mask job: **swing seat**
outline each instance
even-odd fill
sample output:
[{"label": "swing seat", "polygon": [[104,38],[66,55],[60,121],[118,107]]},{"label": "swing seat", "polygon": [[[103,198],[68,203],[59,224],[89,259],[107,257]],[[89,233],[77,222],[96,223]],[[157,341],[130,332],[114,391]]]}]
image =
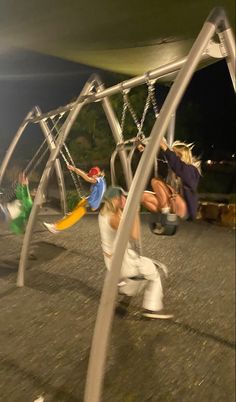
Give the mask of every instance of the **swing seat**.
[{"label": "swing seat", "polygon": [[154,213],[150,214],[149,219],[149,227],[153,234],[158,235],[168,235],[170,236],[175,234],[177,230],[179,222],[178,216],[176,214],[172,213],[162,213],[158,212],[160,213]]},{"label": "swing seat", "polygon": [[72,211],[60,220],[55,223],[55,229],[58,231],[62,231],[71,227],[75,224],[85,215],[87,211],[86,207],[87,203],[87,199],[83,198]]}]

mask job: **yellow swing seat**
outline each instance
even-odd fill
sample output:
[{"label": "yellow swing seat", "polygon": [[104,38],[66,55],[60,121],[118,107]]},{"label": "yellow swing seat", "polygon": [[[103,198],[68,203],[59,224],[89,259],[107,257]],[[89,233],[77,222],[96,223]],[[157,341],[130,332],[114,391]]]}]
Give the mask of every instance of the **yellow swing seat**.
[{"label": "yellow swing seat", "polygon": [[62,231],[69,228],[79,221],[86,213],[87,211],[86,207],[87,205],[87,200],[88,199],[84,198],[80,200],[80,201],[74,209],[68,214],[54,224],[55,225],[55,229],[59,231]]}]

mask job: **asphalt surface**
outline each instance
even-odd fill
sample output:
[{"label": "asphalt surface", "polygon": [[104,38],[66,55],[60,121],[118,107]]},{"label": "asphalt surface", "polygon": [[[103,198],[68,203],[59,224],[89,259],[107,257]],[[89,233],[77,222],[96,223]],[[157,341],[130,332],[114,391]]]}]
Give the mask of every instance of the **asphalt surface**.
[{"label": "asphalt surface", "polygon": [[[235,402],[235,233],[232,229],[201,222],[184,222],[180,227],[176,235],[172,237],[154,236],[143,222],[143,243],[144,255],[158,259],[169,267],[169,278],[164,280],[165,307],[174,314],[174,319],[167,321],[141,319],[141,296],[134,298],[125,317],[115,315],[107,360],[102,402]],[[55,217],[42,216],[36,226],[31,246],[29,265],[26,275],[25,288],[17,288],[15,284],[22,238],[11,234],[4,229],[0,230],[0,402],[32,402],[42,395],[44,402],[82,402],[91,340],[105,273],[96,215],[88,215],[71,229],[59,235],[52,235],[44,229],[40,220],[52,221]]]}]

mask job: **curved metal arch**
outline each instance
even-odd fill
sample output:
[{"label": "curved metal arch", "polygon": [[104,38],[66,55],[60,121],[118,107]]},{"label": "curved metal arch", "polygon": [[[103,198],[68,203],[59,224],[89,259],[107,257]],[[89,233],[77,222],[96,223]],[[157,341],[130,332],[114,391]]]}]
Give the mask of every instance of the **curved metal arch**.
[{"label": "curved metal arch", "polygon": [[[121,142],[123,141],[123,135],[121,127],[117,117],[111,105],[111,103],[107,95],[102,100],[102,105],[104,112],[106,116],[115,141],[116,145]],[[123,170],[127,187],[127,188],[131,188],[130,187],[132,179],[129,174],[127,159],[127,154],[125,150],[123,149],[119,149],[118,152],[121,163]],[[105,90],[105,86],[104,85],[101,81],[99,76],[96,76],[97,90],[98,93]]]},{"label": "curved metal arch", "polygon": [[117,184],[117,182],[115,170],[115,162],[118,150],[117,151],[117,147],[113,152],[110,159],[110,166],[111,180],[111,184],[112,186],[116,186]]},{"label": "curved metal arch", "polygon": [[168,145],[171,147],[174,141],[175,131],[175,125],[176,117],[176,113],[173,113],[171,117],[167,132],[166,136]]},{"label": "curved metal arch", "polygon": [[[172,115],[176,110],[190,80],[210,40],[216,32],[219,25],[218,13],[222,19],[226,19],[225,13],[221,9],[217,9],[212,20],[212,12],[204,24],[187,58],[186,62],[180,70],[174,83],[171,88],[162,108],[158,118],[154,125],[150,135],[150,140],[144,151],[132,182],[127,201],[125,206],[121,223],[118,229],[116,242],[111,264],[111,270],[107,271],[101,298],[98,310],[90,354],[88,370],[86,381],[84,402],[99,402],[101,399],[102,386],[104,373],[107,348],[110,334],[119,277],[124,254],[129,239],[129,235],[138,207],[142,193],[143,192],[155,158],[160,146],[160,142],[166,131]],[[232,34],[231,36],[226,30],[224,38],[227,43],[229,66],[230,73],[233,81],[233,77],[235,60],[235,54],[232,49],[235,45]]]},{"label": "curved metal arch", "polygon": [[78,102],[75,102],[74,106],[71,110],[62,127],[60,131],[56,145],[54,149],[52,150],[44,170],[37,190],[32,209],[29,218],[27,225],[22,248],[21,253],[18,271],[17,280],[17,287],[24,287],[24,281],[25,271],[28,260],[28,256],[30,241],[32,237],[34,225],[38,214],[39,209],[42,203],[43,195],[45,191],[50,175],[60,151],[69,133],[72,126],[84,104],[84,102],[81,102],[81,97],[88,94],[94,85],[94,79],[92,76],[91,79],[87,81],[78,98]]},{"label": "curved metal arch", "polygon": [[34,114],[34,109],[32,109],[26,116],[22,122],[13,139],[7,150],[4,158],[1,164],[0,169],[0,184],[1,184],[5,174],[7,168],[13,153],[21,137],[29,122],[29,120]]},{"label": "curved metal arch", "polygon": [[[7,150],[6,154],[2,162],[0,169],[0,184],[1,184],[5,174],[6,170],[17,145],[30,121],[30,118],[34,115],[40,116],[41,114],[39,107],[35,107],[27,114],[25,118],[22,122],[13,139],[10,145]],[[58,159],[55,164],[55,168],[59,189],[60,198],[61,202],[61,206],[64,213],[68,212],[67,211],[65,186],[63,173],[60,162]],[[45,121],[41,120],[39,122],[44,136],[47,142],[48,146],[51,151],[55,148],[55,142]]]},{"label": "curved metal arch", "polygon": [[[90,93],[92,88],[95,86],[98,92],[104,89],[103,83],[97,75],[93,75],[86,83],[77,100],[73,105],[69,114],[61,129],[55,148],[52,151],[45,168],[38,187],[33,206],[26,229],[20,260],[17,278],[17,286],[21,287],[24,286],[24,278],[31,236],[33,231],[33,228],[38,211],[41,204],[44,192],[53,167],[57,157],[69,133],[71,128],[81,109],[86,102],[86,98]],[[120,142],[122,135],[120,126],[109,100],[106,96],[102,101],[102,105],[112,132],[115,142]],[[126,179],[127,185],[129,187],[131,181],[129,175],[127,164],[127,155],[124,151],[119,154]],[[42,120],[42,128],[46,131],[47,126],[43,119],[39,119],[40,123]]]},{"label": "curved metal arch", "polygon": [[[122,148],[126,151],[127,165],[127,172],[128,182],[130,185],[126,187],[130,188],[131,183],[133,178],[132,166],[132,160],[134,153],[136,149],[136,147],[134,144],[131,148],[130,146],[126,148],[124,144],[123,147],[122,146],[119,148]],[[110,160],[111,182],[112,186],[116,186],[118,184],[117,182],[115,164],[116,160],[119,150],[119,149],[117,146],[116,148],[113,152],[110,159]],[[128,153],[127,151],[128,149]]]},{"label": "curved metal arch", "polygon": [[[57,180],[59,192],[60,197],[61,207],[63,214],[66,214],[68,210],[67,208],[66,195],[65,183],[64,178],[63,171],[60,160],[57,158],[55,162],[55,169]],[[51,151],[56,147],[54,139],[48,126],[46,121],[45,120],[41,120],[40,119],[39,124],[47,142],[48,146],[49,147]],[[42,114],[40,109],[37,105],[35,108],[36,114],[38,117]]]}]

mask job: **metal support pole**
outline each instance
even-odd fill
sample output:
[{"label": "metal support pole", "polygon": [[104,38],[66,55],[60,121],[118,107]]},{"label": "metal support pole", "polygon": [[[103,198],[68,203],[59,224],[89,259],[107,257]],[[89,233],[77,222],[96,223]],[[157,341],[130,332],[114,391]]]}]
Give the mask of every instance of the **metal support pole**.
[{"label": "metal support pole", "polygon": [[24,120],[22,122],[11,143],[7,150],[6,154],[2,162],[0,169],[0,184],[1,184],[6,170],[13,153],[23,133],[27,126],[30,121],[30,119],[34,114],[34,110],[31,110],[26,116]]},{"label": "metal support pole", "polygon": [[[55,161],[55,169],[58,185],[59,194],[60,196],[61,208],[64,215],[67,213],[66,192],[64,178],[63,172],[59,158],[58,157]],[[40,126],[46,139],[50,151],[54,150],[56,146],[55,142],[47,123],[45,120],[40,120],[39,123]],[[41,113],[41,112],[40,108],[37,106],[35,107],[36,113],[39,117]]]},{"label": "metal support pole", "polygon": [[111,184],[112,186],[116,186],[117,185],[117,181],[115,171],[115,164],[117,153],[117,147],[113,152],[110,159],[110,164],[111,180]]},{"label": "metal support pole", "polygon": [[173,113],[171,117],[170,123],[168,127],[167,134],[167,142],[170,147],[171,147],[174,141],[175,131],[175,127],[176,113]]},{"label": "metal support pole", "polygon": [[[102,105],[105,113],[112,132],[116,145],[122,141],[123,139],[122,131],[117,117],[111,105],[110,101],[108,97],[104,97],[102,100]],[[129,174],[127,162],[127,154],[125,150],[123,149],[119,149],[118,152],[121,162],[121,163],[125,178],[127,187],[129,190],[131,183],[132,179]],[[99,78],[100,77],[96,77],[96,80],[98,84],[98,94],[100,91],[104,91],[104,86],[101,82]]]},{"label": "metal support pole", "polygon": [[[61,129],[56,145],[56,147],[51,153],[41,178],[36,194],[34,202],[29,219],[28,221],[20,258],[17,280],[17,286],[22,287],[24,286],[24,281],[25,271],[28,259],[28,254],[30,243],[32,237],[34,224],[41,204],[43,195],[52,169],[54,167],[55,161],[63,145],[78,114],[83,106],[83,102],[77,102],[75,106],[70,112]],[[85,85],[80,95],[81,96],[88,94],[91,89],[94,85],[94,78],[92,77]]]},{"label": "metal support pole", "polygon": [[[111,182],[112,186],[116,186],[117,184],[116,176],[115,171],[115,163],[118,152],[118,148],[116,148],[113,152],[111,156],[110,162],[111,178]],[[127,172],[128,176],[128,180],[130,184],[130,185],[126,187],[129,189],[132,181],[133,176],[132,172],[132,168],[131,164],[132,162],[132,158],[136,148],[134,145],[130,150],[127,156],[127,152],[126,151],[127,159],[127,166],[128,170]]]},{"label": "metal support pole", "polygon": [[98,311],[92,343],[87,376],[84,401],[87,402],[99,402],[101,397],[102,387],[107,349],[110,334],[119,277],[124,254],[128,242],[131,229],[137,211],[141,196],[152,168],[162,138],[166,131],[172,115],[176,110],[187,86],[196,68],[209,41],[215,32],[215,25],[207,21],[204,25],[193,46],[190,52],[186,62],[180,71],[165,101],[158,118],[155,123],[151,133],[149,142],[144,151],[133,180],[125,207],[120,225],[118,229],[114,252],[112,259],[111,270],[107,272]]},{"label": "metal support pole", "polygon": [[136,145],[133,145],[129,152],[128,157],[128,166],[130,178],[130,179],[132,183],[133,178],[132,165],[132,160],[134,153],[136,149]]},{"label": "metal support pole", "polygon": [[232,29],[228,29],[219,34],[220,40],[222,41],[223,45],[227,52],[226,60],[231,78],[234,89],[234,91],[236,91],[235,72],[235,67],[236,63],[235,58],[235,47],[236,49],[235,39],[233,35]]}]

